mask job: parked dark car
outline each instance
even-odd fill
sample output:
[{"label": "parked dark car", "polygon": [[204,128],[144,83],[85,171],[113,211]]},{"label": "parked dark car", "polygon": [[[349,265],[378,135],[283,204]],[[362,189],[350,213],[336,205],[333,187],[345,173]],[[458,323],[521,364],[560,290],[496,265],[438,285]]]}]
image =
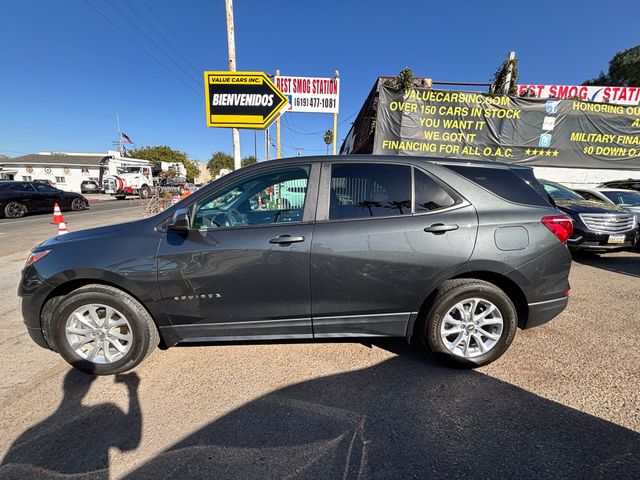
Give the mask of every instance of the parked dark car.
[{"label": "parked dark car", "polygon": [[631,190],[640,191],[640,179],[627,179],[625,180],[619,180],[609,181],[601,183],[598,187],[609,188],[616,188],[627,189]]},{"label": "parked dark car", "polygon": [[[414,157],[343,156],[287,159],[251,165],[214,181],[156,216],[134,222],[74,232],[47,240],[33,250],[23,270],[20,291],[27,330],[38,345],[56,350],[73,366],[97,374],[112,374],[134,368],[158,343],[163,349],[181,343],[400,336],[418,342],[449,363],[473,367],[489,363],[502,355],[514,339],[516,327],[529,328],[550,321],[568,305],[570,256],[565,243],[573,228],[570,219],[553,207],[529,168],[492,162],[435,161]],[[300,188],[305,200],[287,209],[279,194],[292,185]]]},{"label": "parked dark car", "polygon": [[53,213],[54,205],[57,202],[62,210],[82,210],[90,207],[85,197],[76,193],[63,191],[40,182],[9,181],[11,182],[0,182],[0,214],[8,218],[21,218],[27,214],[41,212]]},{"label": "parked dark car", "polygon": [[85,194],[90,193],[102,193],[102,189],[97,181],[91,180],[86,180],[81,182],[81,193]]},{"label": "parked dark car", "polygon": [[587,200],[576,192],[563,185],[545,180],[541,180],[545,189],[555,202],[558,208],[570,216],[574,223],[573,235],[568,239],[568,245],[571,250],[610,251],[632,248],[638,240],[638,223],[634,213],[612,203],[608,204],[599,201]]},{"label": "parked dark car", "polygon": [[640,221],[640,192],[626,189],[604,188],[582,188],[574,190],[585,199],[606,203],[604,204],[614,204],[632,212],[634,212],[639,223]]}]

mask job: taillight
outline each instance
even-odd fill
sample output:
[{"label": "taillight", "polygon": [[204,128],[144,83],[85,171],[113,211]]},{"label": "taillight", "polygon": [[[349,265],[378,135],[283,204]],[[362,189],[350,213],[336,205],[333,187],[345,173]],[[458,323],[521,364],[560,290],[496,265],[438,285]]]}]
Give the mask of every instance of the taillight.
[{"label": "taillight", "polygon": [[541,219],[541,223],[545,225],[559,240],[563,243],[567,242],[568,238],[572,235],[573,231],[573,223],[570,218],[564,215],[559,215],[555,216],[546,216]]},{"label": "taillight", "polygon": [[49,253],[51,252],[50,248],[49,250],[44,250],[36,252],[31,252],[31,253],[28,258],[26,263],[26,267],[32,265],[44,257]]}]

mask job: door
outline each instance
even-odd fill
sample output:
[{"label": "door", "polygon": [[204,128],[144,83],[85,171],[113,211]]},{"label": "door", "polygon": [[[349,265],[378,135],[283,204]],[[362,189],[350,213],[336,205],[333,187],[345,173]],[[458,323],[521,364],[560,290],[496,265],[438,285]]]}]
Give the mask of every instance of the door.
[{"label": "door", "polygon": [[36,191],[35,198],[36,208],[41,211],[48,211],[53,212],[55,203],[59,204],[60,208],[69,208],[68,202],[64,201],[61,191],[44,183],[35,182],[32,184]]},{"label": "door", "polygon": [[451,189],[420,169],[408,165],[375,163],[337,163],[323,166],[319,200],[318,220],[314,233],[311,263],[312,311],[314,337],[324,337],[353,335],[405,336],[410,320],[414,319],[422,303],[433,288],[470,258],[477,233],[477,216],[474,208]]},{"label": "door", "polygon": [[33,212],[38,210],[37,199],[37,194],[35,189],[30,182],[17,182],[12,184],[6,191],[6,204],[10,201],[16,201],[26,206],[28,212]]},{"label": "door", "polygon": [[[269,167],[228,182],[209,193],[198,193],[189,209],[191,229],[186,233],[168,230],[163,237],[158,254],[158,281],[166,309],[181,340],[216,339],[223,340],[277,338],[312,338],[309,267],[319,165],[296,164],[283,167]],[[305,199],[295,202],[286,197],[287,186],[305,187]]]}]

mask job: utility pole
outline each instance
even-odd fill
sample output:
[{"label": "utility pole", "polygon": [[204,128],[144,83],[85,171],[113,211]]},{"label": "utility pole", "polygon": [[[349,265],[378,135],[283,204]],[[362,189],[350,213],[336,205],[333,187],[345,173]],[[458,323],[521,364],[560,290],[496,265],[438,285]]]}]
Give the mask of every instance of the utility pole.
[{"label": "utility pole", "polygon": [[[280,121],[281,116],[279,115],[276,121],[276,147],[277,159],[281,159],[281,125]],[[280,76],[280,69],[276,70],[276,77]]]},{"label": "utility pole", "polygon": [[118,134],[118,151],[121,157],[122,156],[124,155],[123,148],[122,136],[121,131],[119,119],[119,112],[115,110],[116,119]]},{"label": "utility pole", "polygon": [[[337,155],[338,129],[338,113],[334,111],[333,126],[333,132],[334,136],[333,140],[333,155]],[[336,79],[339,79],[339,71],[335,70],[334,74]]]},{"label": "utility pole", "polygon": [[515,51],[510,51],[508,58],[508,62],[507,73],[503,90],[503,95],[508,95],[510,90],[513,68],[515,57]]},{"label": "utility pole", "polygon": [[265,150],[265,160],[270,160],[270,137],[269,133],[270,131],[268,127],[264,130]]},{"label": "utility pole", "polygon": [[[228,57],[229,71],[236,72],[236,67],[235,42],[233,11],[233,0],[225,0],[227,37],[228,43]],[[241,168],[241,159],[239,130],[233,127],[232,132],[233,143],[234,161],[234,169],[237,170]]]}]

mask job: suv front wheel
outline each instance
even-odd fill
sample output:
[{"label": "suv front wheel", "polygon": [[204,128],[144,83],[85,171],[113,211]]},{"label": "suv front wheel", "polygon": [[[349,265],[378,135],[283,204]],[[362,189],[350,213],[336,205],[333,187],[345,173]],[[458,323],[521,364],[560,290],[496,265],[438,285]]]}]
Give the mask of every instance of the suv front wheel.
[{"label": "suv front wheel", "polygon": [[69,364],[88,373],[103,375],[120,373],[131,369],[138,365],[159,344],[159,335],[151,316],[137,300],[119,289],[105,285],[94,284],[81,287],[67,295],[56,305],[52,313],[49,330],[55,348]]},{"label": "suv front wheel", "polygon": [[423,337],[427,348],[445,362],[458,366],[475,368],[489,363],[500,357],[507,349],[514,339],[517,325],[517,313],[512,301],[500,288],[488,282],[475,279],[448,280],[440,287],[432,304],[425,318]]}]

